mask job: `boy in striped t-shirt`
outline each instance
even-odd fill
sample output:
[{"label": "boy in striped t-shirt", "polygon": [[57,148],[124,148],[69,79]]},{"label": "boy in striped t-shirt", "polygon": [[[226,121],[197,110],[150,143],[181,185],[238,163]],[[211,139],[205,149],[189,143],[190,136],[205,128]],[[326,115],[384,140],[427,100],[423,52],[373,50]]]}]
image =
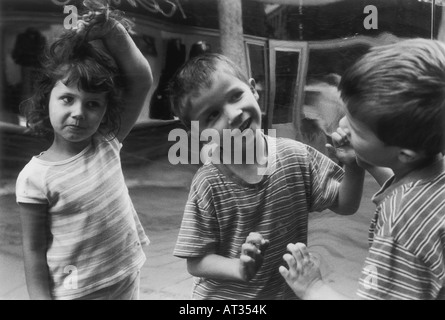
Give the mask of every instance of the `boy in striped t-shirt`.
[{"label": "boy in striped t-shirt", "polygon": [[[174,254],[187,260],[188,271],[195,276],[193,299],[296,299],[278,272],[287,243],[292,240],[307,242],[308,212],[321,211],[328,208],[342,214],[351,214],[356,211],[360,202],[364,175],[364,170],[356,165],[355,157],[341,159],[347,164],[344,171],[335,163],[315,149],[293,140],[276,138],[261,133],[261,114],[254,80],[249,78],[231,61],[220,54],[204,54],[188,61],[172,81],[169,88],[172,107],[184,124],[201,133],[201,141],[210,136],[216,145],[210,159],[198,170],[193,180]],[[233,143],[225,143],[227,134],[232,138]],[[223,137],[223,142],[216,140]]]},{"label": "boy in striped t-shirt", "polygon": [[[373,198],[377,208],[370,227],[370,247],[359,281],[358,296],[367,299],[445,299],[445,165],[444,161],[445,45],[436,40],[412,39],[392,45],[377,47],[363,57],[345,73],[340,84],[342,96],[347,105],[347,114],[343,126],[359,160],[366,163],[371,173],[377,172],[378,166],[392,168],[393,176],[384,183],[381,189]],[[313,262],[304,244],[289,244],[290,254],[284,255],[290,269],[280,268],[281,273],[295,293],[302,298],[313,299],[342,298],[323,282],[318,267]]]}]

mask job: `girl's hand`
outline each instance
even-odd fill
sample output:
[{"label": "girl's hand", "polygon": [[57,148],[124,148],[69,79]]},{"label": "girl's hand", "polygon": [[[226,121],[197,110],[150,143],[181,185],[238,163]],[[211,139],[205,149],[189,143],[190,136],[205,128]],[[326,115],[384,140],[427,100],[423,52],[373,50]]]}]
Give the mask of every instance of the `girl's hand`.
[{"label": "girl's hand", "polygon": [[242,247],[240,259],[240,270],[241,276],[244,281],[250,281],[255,275],[262,265],[267,247],[269,246],[269,241],[264,239],[260,233],[254,232],[250,233]]},{"label": "girl's hand", "polygon": [[101,11],[90,11],[79,19],[77,23],[77,34],[86,34],[88,41],[102,39],[108,35],[112,30],[112,29],[121,24],[109,16],[109,10],[105,10]]},{"label": "girl's hand", "polygon": [[309,253],[306,247],[303,243],[297,243],[295,244],[288,244],[287,248],[290,253],[284,255],[283,258],[288,265],[288,269],[282,265],[278,270],[287,283],[297,296],[303,299],[311,289],[317,282],[322,281],[322,278],[319,266],[319,261]]}]

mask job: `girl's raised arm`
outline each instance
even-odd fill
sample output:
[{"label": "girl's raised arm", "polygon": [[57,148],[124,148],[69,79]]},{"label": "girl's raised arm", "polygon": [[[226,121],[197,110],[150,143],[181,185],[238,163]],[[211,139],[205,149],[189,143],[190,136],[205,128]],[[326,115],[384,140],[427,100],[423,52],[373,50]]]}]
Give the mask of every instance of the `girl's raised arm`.
[{"label": "girl's raised arm", "polygon": [[[136,122],[143,107],[153,82],[153,78],[151,68],[147,60],[140,51],[123,25],[110,17],[105,23],[99,23],[91,29],[88,36],[89,40],[101,39],[108,51],[114,59],[120,71],[124,81],[123,106],[124,111],[121,115],[121,126],[116,136],[121,143],[128,134]],[[101,20],[106,13],[94,12],[94,18],[87,22],[81,21],[78,32],[82,32],[88,24],[95,22],[95,19]]]}]

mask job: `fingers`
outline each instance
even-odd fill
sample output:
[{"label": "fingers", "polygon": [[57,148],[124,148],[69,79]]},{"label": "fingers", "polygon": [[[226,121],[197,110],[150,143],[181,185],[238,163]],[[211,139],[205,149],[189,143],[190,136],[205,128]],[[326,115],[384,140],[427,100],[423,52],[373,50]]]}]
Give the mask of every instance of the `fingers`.
[{"label": "fingers", "polygon": [[78,21],[77,22],[77,33],[81,33],[86,32],[87,28],[93,25],[102,24],[108,21],[108,10],[103,10],[105,11],[90,11],[87,13],[82,15]]},{"label": "fingers", "polygon": [[249,243],[255,245],[260,251],[260,252],[264,254],[265,250],[268,248],[269,244],[269,240],[264,239],[262,235],[260,233],[256,232],[251,232],[247,238],[245,243]]},{"label": "fingers", "polygon": [[[305,244],[301,243],[297,243],[295,244],[288,244],[287,249],[290,253],[284,254],[283,258],[286,262],[289,268],[288,272],[285,272],[287,276],[295,276],[303,273],[305,268],[309,268],[313,266],[313,260]],[[282,271],[284,271],[281,267]],[[282,267],[285,269],[287,268]]]},{"label": "fingers", "polygon": [[244,243],[241,248],[241,255],[245,255],[253,258],[261,253],[261,250],[255,245],[251,243]]},{"label": "fingers", "polygon": [[346,145],[349,144],[348,133],[347,129],[337,128],[337,131],[332,133],[331,137],[332,139],[333,144],[335,148],[341,147]]},{"label": "fingers", "polygon": [[336,131],[331,136],[334,147],[340,147],[344,145],[349,144],[349,141],[348,136],[350,132],[349,131],[347,123],[347,119],[348,118],[344,117],[339,121],[339,126]]}]

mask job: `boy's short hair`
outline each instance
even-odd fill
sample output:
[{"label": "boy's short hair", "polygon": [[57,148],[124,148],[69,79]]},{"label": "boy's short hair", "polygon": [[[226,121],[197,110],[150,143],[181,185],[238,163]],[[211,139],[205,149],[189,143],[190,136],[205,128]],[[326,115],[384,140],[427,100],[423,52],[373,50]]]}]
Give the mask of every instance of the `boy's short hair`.
[{"label": "boy's short hair", "polygon": [[168,87],[168,93],[170,105],[173,113],[189,128],[192,120],[188,116],[188,111],[190,107],[188,97],[198,94],[201,89],[209,88],[212,84],[212,75],[217,71],[221,71],[235,77],[248,84],[249,80],[245,73],[242,69],[227,57],[221,54],[215,53],[207,53],[195,57],[187,61],[176,73],[170,81]]},{"label": "boy's short hair", "polygon": [[444,151],[444,132],[445,78],[445,45],[436,40],[418,39],[410,39],[393,44],[373,48],[345,72],[339,85],[342,97],[351,116],[368,125],[380,140],[388,145],[401,147],[423,152],[432,156]]}]

